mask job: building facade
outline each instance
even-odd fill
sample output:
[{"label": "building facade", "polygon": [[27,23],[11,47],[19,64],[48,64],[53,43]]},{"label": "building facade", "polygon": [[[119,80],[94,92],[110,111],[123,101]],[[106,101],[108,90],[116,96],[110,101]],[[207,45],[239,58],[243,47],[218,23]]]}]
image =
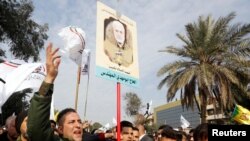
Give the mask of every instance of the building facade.
[{"label": "building facade", "polygon": [[[154,108],[154,123],[158,126],[165,124],[171,125],[172,127],[177,128],[181,126],[180,119],[181,114],[190,124],[190,127],[194,128],[195,127],[201,122],[200,117],[199,111],[196,105],[194,105],[194,109],[188,108],[190,109],[183,108],[180,100],[172,102]],[[206,118],[208,123],[213,124],[228,124],[229,120],[230,122],[230,117],[225,115],[223,111],[222,112],[218,105],[214,106],[212,99],[209,99],[208,102],[207,109],[206,107],[207,113]]]},{"label": "building facade", "polygon": [[186,107],[183,108],[180,100],[172,102],[154,108],[154,123],[158,126],[162,125],[163,124],[167,124],[175,128],[177,128],[181,126],[180,119],[181,115],[190,123],[190,127],[196,127],[199,123],[200,125],[200,116],[199,111],[196,105],[194,105],[194,109],[192,110],[190,107],[187,111]]}]

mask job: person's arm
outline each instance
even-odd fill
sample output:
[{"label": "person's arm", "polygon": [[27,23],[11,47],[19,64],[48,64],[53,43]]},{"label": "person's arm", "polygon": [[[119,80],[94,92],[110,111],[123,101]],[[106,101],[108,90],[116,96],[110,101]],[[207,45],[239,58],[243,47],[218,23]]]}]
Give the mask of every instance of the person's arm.
[{"label": "person's arm", "polygon": [[28,134],[30,139],[36,141],[53,141],[54,135],[54,133],[50,125],[49,117],[50,115],[50,109],[51,101],[53,90],[53,83],[58,73],[58,69],[60,62],[60,56],[57,55],[58,49],[54,50],[52,48],[52,44],[49,44],[46,50],[46,68],[47,74],[44,81],[41,86],[39,90],[39,92],[35,93],[31,101],[31,103],[28,115],[28,126],[27,124],[28,130]]}]

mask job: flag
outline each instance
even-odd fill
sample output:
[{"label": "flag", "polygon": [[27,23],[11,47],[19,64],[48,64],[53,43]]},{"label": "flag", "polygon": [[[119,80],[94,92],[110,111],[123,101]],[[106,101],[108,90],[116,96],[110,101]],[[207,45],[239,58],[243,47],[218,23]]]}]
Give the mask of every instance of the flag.
[{"label": "flag", "polygon": [[11,60],[13,61],[8,62],[10,61],[5,61],[1,63],[0,64],[0,92],[2,92],[1,86],[6,83],[6,78],[7,74],[11,72],[23,63],[19,62],[21,61]]},{"label": "flag", "polygon": [[11,94],[17,90],[17,89],[22,83],[34,70],[40,66],[42,65],[39,63],[25,63],[27,64],[23,64],[18,67],[12,71],[13,72],[7,74],[6,80],[6,84],[5,84],[3,93],[5,93],[7,95]]},{"label": "flag", "polygon": [[5,95],[3,91],[4,91],[4,87],[6,83],[6,80],[7,74],[11,72],[19,66],[21,64],[12,63],[14,62],[5,61],[4,62],[0,64],[0,114],[1,112],[1,108],[2,106],[5,102],[7,100]]},{"label": "flag", "polygon": [[[5,69],[1,69],[1,78],[3,79],[4,83],[0,82],[0,106],[2,106],[7,100],[10,96],[12,94],[17,91],[24,90],[22,89],[29,88],[40,87],[41,83],[35,83],[31,84],[27,82],[29,82],[29,80],[33,80],[33,78],[26,79],[31,75],[31,73],[35,71],[40,65],[41,67],[41,63],[30,63],[18,64],[10,66],[12,63],[5,62],[4,64],[1,64],[1,68],[2,67]],[[38,80],[41,82],[43,81],[43,78],[40,79],[42,80]]]},{"label": "flag", "polygon": [[181,127],[184,129],[190,126],[190,124],[181,114],[180,119]]},{"label": "flag", "polygon": [[90,50],[88,49],[84,49],[83,54],[82,61],[81,74],[83,75],[87,75],[89,73],[90,63]]},{"label": "flag", "polygon": [[19,66],[21,64],[12,63],[14,62],[5,61],[2,63],[0,63],[0,95],[1,95],[0,99],[0,103],[3,103],[1,102],[2,98],[1,99],[3,92],[3,88],[6,83],[6,78],[7,74],[11,72]]},{"label": "flag", "polygon": [[233,112],[232,117],[233,120],[239,123],[244,124],[250,125],[250,111],[247,109],[241,106],[236,104],[236,105]]},{"label": "flag", "polygon": [[64,50],[61,51],[64,52],[65,52],[71,60],[77,64],[79,66],[81,65],[82,61],[82,54],[85,47],[85,32],[80,28],[73,26],[67,26],[69,27],[62,28],[58,34],[64,41],[64,46],[65,44]]},{"label": "flag", "polygon": [[45,64],[41,64],[38,68],[35,69],[32,73],[28,75],[25,79],[20,85],[17,89],[16,91],[19,91],[27,88],[31,88],[35,91],[39,91],[38,90],[40,87],[46,75],[46,69]]}]

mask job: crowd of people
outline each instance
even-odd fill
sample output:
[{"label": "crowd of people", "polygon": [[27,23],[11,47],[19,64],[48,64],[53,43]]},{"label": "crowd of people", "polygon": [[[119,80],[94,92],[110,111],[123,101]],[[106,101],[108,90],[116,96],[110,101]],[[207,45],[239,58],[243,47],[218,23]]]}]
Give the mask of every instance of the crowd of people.
[{"label": "crowd of people", "polygon": [[[89,126],[89,122],[82,122],[79,115],[75,110],[71,108],[67,108],[63,110],[59,113],[57,117],[57,121],[50,120],[50,107],[52,98],[54,82],[58,74],[59,66],[61,61],[60,57],[57,53],[59,49],[53,49],[51,42],[46,49],[46,68],[47,74],[38,92],[35,93],[31,100],[31,103],[28,111],[23,111],[16,116],[13,115],[6,119],[5,126],[0,131],[0,141],[69,141],[113,141],[117,139],[117,128],[115,127],[105,132],[97,130],[90,132],[86,130]],[[147,134],[144,124],[134,124],[129,121],[124,120],[120,122],[120,139],[123,141],[207,141],[208,139],[207,124],[201,124],[189,133],[180,130],[176,130],[172,127],[168,125],[164,125],[160,126],[157,132],[151,136]]]}]

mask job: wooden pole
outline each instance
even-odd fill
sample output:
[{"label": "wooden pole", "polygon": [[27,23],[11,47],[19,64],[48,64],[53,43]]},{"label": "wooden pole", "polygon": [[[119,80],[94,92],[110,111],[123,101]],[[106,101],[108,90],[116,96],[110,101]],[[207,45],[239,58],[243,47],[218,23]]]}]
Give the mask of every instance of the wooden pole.
[{"label": "wooden pole", "polygon": [[80,81],[81,71],[81,67],[79,64],[78,69],[77,78],[76,91],[75,104],[75,109],[77,112],[78,102],[78,97],[79,87]]},{"label": "wooden pole", "polygon": [[87,87],[85,100],[85,105],[84,116],[84,120],[86,120],[86,117],[87,105],[88,92],[89,82],[89,73],[88,71],[88,74]]}]

